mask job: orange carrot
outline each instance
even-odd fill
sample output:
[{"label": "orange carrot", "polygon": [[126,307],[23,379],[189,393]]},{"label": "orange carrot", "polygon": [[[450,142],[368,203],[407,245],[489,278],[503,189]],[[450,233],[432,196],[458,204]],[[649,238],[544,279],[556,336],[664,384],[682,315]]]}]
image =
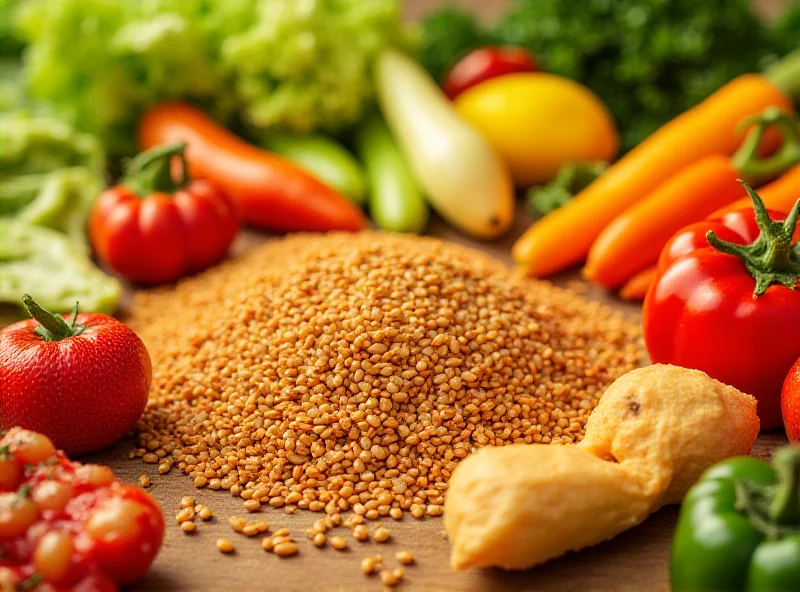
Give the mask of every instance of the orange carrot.
[{"label": "orange carrot", "polygon": [[707,157],[688,167],[661,185],[644,200],[638,203],[618,217],[606,227],[592,246],[583,272],[586,279],[612,289],[618,288],[637,273],[655,263],[662,248],[675,232],[692,221],[703,218],[720,207],[733,201],[741,195],[742,187],[737,181],[739,175],[726,156],[716,155]]},{"label": "orange carrot", "polygon": [[630,279],[621,289],[619,294],[622,299],[629,301],[643,301],[651,285],[655,280],[657,272],[657,266],[652,266],[640,272]]},{"label": "orange carrot", "polygon": [[[663,247],[676,232],[688,224],[702,219],[741,196],[742,189],[738,179],[745,179],[755,186],[767,179],[775,177],[800,161],[800,130],[797,117],[786,115],[770,107],[758,117],[743,123],[756,125],[740,149],[732,158],[720,155],[708,156],[685,168],[665,182],[649,195],[615,218],[600,234],[588,254],[584,275],[589,280],[612,289],[620,287],[637,273],[656,263]],[[775,128],[783,135],[783,145],[777,153],[766,159],[758,158],[758,150],[765,131]]]},{"label": "orange carrot", "polygon": [[516,262],[530,274],[540,276],[551,274],[582,261],[600,232],[615,218],[683,168],[707,156],[716,154],[731,155],[741,143],[737,128],[743,119],[758,113],[771,106],[793,112],[792,98],[781,88],[795,89],[797,70],[800,66],[800,55],[792,55],[785,69],[778,69],[772,81],[765,76],[754,74],[743,75],[728,83],[701,103],[667,124],[630,152],[569,203],[535,223],[514,245],[512,253]]},{"label": "orange carrot", "polygon": [[[786,213],[790,211],[795,202],[800,198],[800,164],[792,168],[778,179],[760,188],[759,193],[767,208]],[[744,197],[714,212],[710,217],[717,217],[729,212],[753,206],[750,197]]]}]

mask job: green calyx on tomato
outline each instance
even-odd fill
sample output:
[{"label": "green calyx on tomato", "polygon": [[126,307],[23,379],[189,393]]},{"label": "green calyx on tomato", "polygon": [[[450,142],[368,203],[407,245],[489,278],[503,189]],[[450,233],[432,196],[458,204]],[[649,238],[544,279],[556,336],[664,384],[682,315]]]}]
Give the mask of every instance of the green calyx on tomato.
[{"label": "green calyx on tomato", "polygon": [[754,297],[761,296],[772,284],[779,284],[794,290],[796,285],[800,280],[800,244],[791,244],[800,212],[800,199],[795,205],[787,218],[782,222],[772,221],[762,200],[748,184],[743,182],[744,187],[754,202],[756,221],[760,230],[760,236],[750,245],[740,245],[720,239],[712,230],[705,235],[710,245],[718,251],[738,257],[742,260],[748,272],[756,282]]},{"label": "green calyx on tomato", "polygon": [[786,447],[776,453],[771,465],[751,457],[738,457],[722,461],[707,471],[689,492],[684,500],[671,550],[670,573],[673,592],[694,592],[700,590],[712,592],[780,592],[800,589],[800,448]]},{"label": "green calyx on tomato", "polygon": [[78,314],[79,304],[76,302],[72,317],[68,323],[61,315],[52,313],[39,305],[27,294],[22,297],[23,306],[31,317],[39,323],[34,332],[48,342],[62,340],[79,335],[84,331],[86,327],[76,323]]},{"label": "green calyx on tomato", "polygon": [[[140,197],[145,197],[153,193],[162,193],[171,194],[184,188],[189,181],[188,168],[185,152],[187,146],[186,142],[175,142],[153,148],[139,154],[127,163],[121,183],[129,187]],[[176,180],[173,173],[172,162],[177,157],[180,162],[180,177]]]}]

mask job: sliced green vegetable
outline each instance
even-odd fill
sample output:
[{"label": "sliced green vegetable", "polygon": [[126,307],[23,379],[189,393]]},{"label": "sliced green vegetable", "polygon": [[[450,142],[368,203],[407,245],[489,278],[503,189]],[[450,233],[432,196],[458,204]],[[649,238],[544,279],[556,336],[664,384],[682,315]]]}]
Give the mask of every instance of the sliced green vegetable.
[{"label": "sliced green vegetable", "polygon": [[83,166],[100,176],[104,168],[104,157],[99,143],[94,136],[79,132],[69,125],[59,120],[45,117],[32,117],[19,113],[4,115],[0,120],[0,173],[7,175],[26,175],[47,172],[66,167]]},{"label": "sliced green vegetable", "polygon": [[421,233],[427,225],[429,214],[428,206],[404,155],[395,141],[387,125],[379,115],[375,114],[366,119],[356,130],[356,146],[358,154],[365,166],[369,185],[368,204],[371,217],[380,228],[391,231]]},{"label": "sliced green vegetable", "polygon": [[593,163],[571,163],[562,167],[555,178],[546,185],[531,187],[526,194],[526,204],[531,213],[542,216],[551,212],[561,207],[567,203],[578,193],[584,189],[607,170],[609,164],[601,162]]},{"label": "sliced green vegetable", "polygon": [[62,232],[77,242],[86,242],[86,224],[92,205],[104,188],[99,178],[84,167],[75,167],[55,171],[46,175],[34,199],[14,215],[17,220],[40,226],[45,226]]},{"label": "sliced green vegetable", "polygon": [[331,137],[320,134],[300,134],[285,132],[287,133],[271,133],[259,138],[260,145],[266,149],[291,160],[329,186],[350,198],[355,204],[364,205],[366,197],[366,182],[363,169],[352,153]]},{"label": "sliced green vegetable", "polygon": [[63,312],[70,311],[78,300],[83,311],[110,313],[116,309],[122,291],[119,282],[114,278],[106,275],[92,264],[87,248],[54,230],[18,221],[0,220],[0,302],[17,304],[21,294],[28,293],[42,306],[52,311]]},{"label": "sliced green vegetable", "polygon": [[104,160],[97,138],[77,131],[68,125],[56,120],[13,114],[0,118],[0,217],[10,217],[32,224],[49,227],[65,233],[84,245],[86,241],[85,231],[87,218],[94,202],[104,187],[103,178]]}]

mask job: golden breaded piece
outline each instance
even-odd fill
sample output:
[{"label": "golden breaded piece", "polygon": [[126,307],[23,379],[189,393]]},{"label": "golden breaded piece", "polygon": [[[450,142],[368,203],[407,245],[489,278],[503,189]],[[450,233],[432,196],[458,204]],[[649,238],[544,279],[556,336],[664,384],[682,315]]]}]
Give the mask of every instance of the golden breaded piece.
[{"label": "golden breaded piece", "polygon": [[511,569],[524,569],[572,551],[602,542],[642,522],[648,515],[668,503],[678,503],[704,470],[724,458],[749,452],[759,431],[755,399],[716,381],[701,372],[671,366],[657,365],[629,372],[610,386],[588,421],[585,439],[576,446],[522,445],[482,448],[460,463],[450,481],[445,507],[445,526],[453,547],[450,561],[455,569],[495,566]]}]

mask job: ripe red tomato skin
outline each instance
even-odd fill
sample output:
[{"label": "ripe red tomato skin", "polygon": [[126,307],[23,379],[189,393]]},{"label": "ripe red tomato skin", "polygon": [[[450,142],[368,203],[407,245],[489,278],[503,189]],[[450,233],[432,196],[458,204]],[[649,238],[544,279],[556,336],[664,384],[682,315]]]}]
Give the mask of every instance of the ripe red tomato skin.
[{"label": "ripe red tomato skin", "polygon": [[783,387],[781,399],[781,403],[784,425],[788,439],[793,443],[800,442],[800,358],[793,367],[786,378]]},{"label": "ripe red tomato skin", "polygon": [[152,375],[150,358],[142,341],[133,331],[114,318],[99,314],[78,314],[77,323],[86,327],[82,334],[57,341],[45,341],[33,331],[38,323],[33,320],[20,321],[0,331],[0,428],[7,429],[15,425],[41,432],[51,438],[56,446],[72,454],[81,454],[104,448],[123,437],[136,423],[145,408]]},{"label": "ripe red tomato skin", "polygon": [[233,203],[226,194],[205,180],[195,179],[172,195],[154,193],[142,198],[125,186],[113,187],[102,194],[95,205],[89,222],[91,242],[101,261],[131,281],[142,284],[158,284],[172,282],[187,274],[198,272],[216,263],[225,256],[239,228],[239,222]]},{"label": "ripe red tomato skin", "polygon": [[[645,339],[652,361],[702,370],[711,376],[757,398],[762,431],[781,427],[780,394],[783,378],[800,355],[800,293],[775,284],[757,299],[752,295],[756,284],[740,260],[706,246],[683,253],[671,262],[665,254],[659,264],[660,273],[647,295],[643,314]],[[722,221],[739,239],[721,237],[745,245],[759,235],[752,210],[730,213],[720,219],[694,225],[684,232],[697,234],[697,246],[706,229],[717,229]],[[786,215],[770,212],[773,219],[782,219]]]},{"label": "ripe red tomato skin", "polygon": [[525,48],[514,46],[486,46],[472,51],[460,59],[447,73],[444,80],[443,89],[446,95],[452,100],[466,90],[486,80],[508,74],[519,72],[535,72],[541,70],[534,59]]},{"label": "ripe red tomato skin", "polygon": [[146,511],[137,519],[139,533],[135,538],[115,541],[95,541],[94,558],[101,564],[103,572],[113,577],[115,581],[124,585],[132,583],[144,577],[160,549],[165,527],[163,514],[149,495],[136,487],[127,486],[115,494],[118,497],[134,501],[144,507]]}]

